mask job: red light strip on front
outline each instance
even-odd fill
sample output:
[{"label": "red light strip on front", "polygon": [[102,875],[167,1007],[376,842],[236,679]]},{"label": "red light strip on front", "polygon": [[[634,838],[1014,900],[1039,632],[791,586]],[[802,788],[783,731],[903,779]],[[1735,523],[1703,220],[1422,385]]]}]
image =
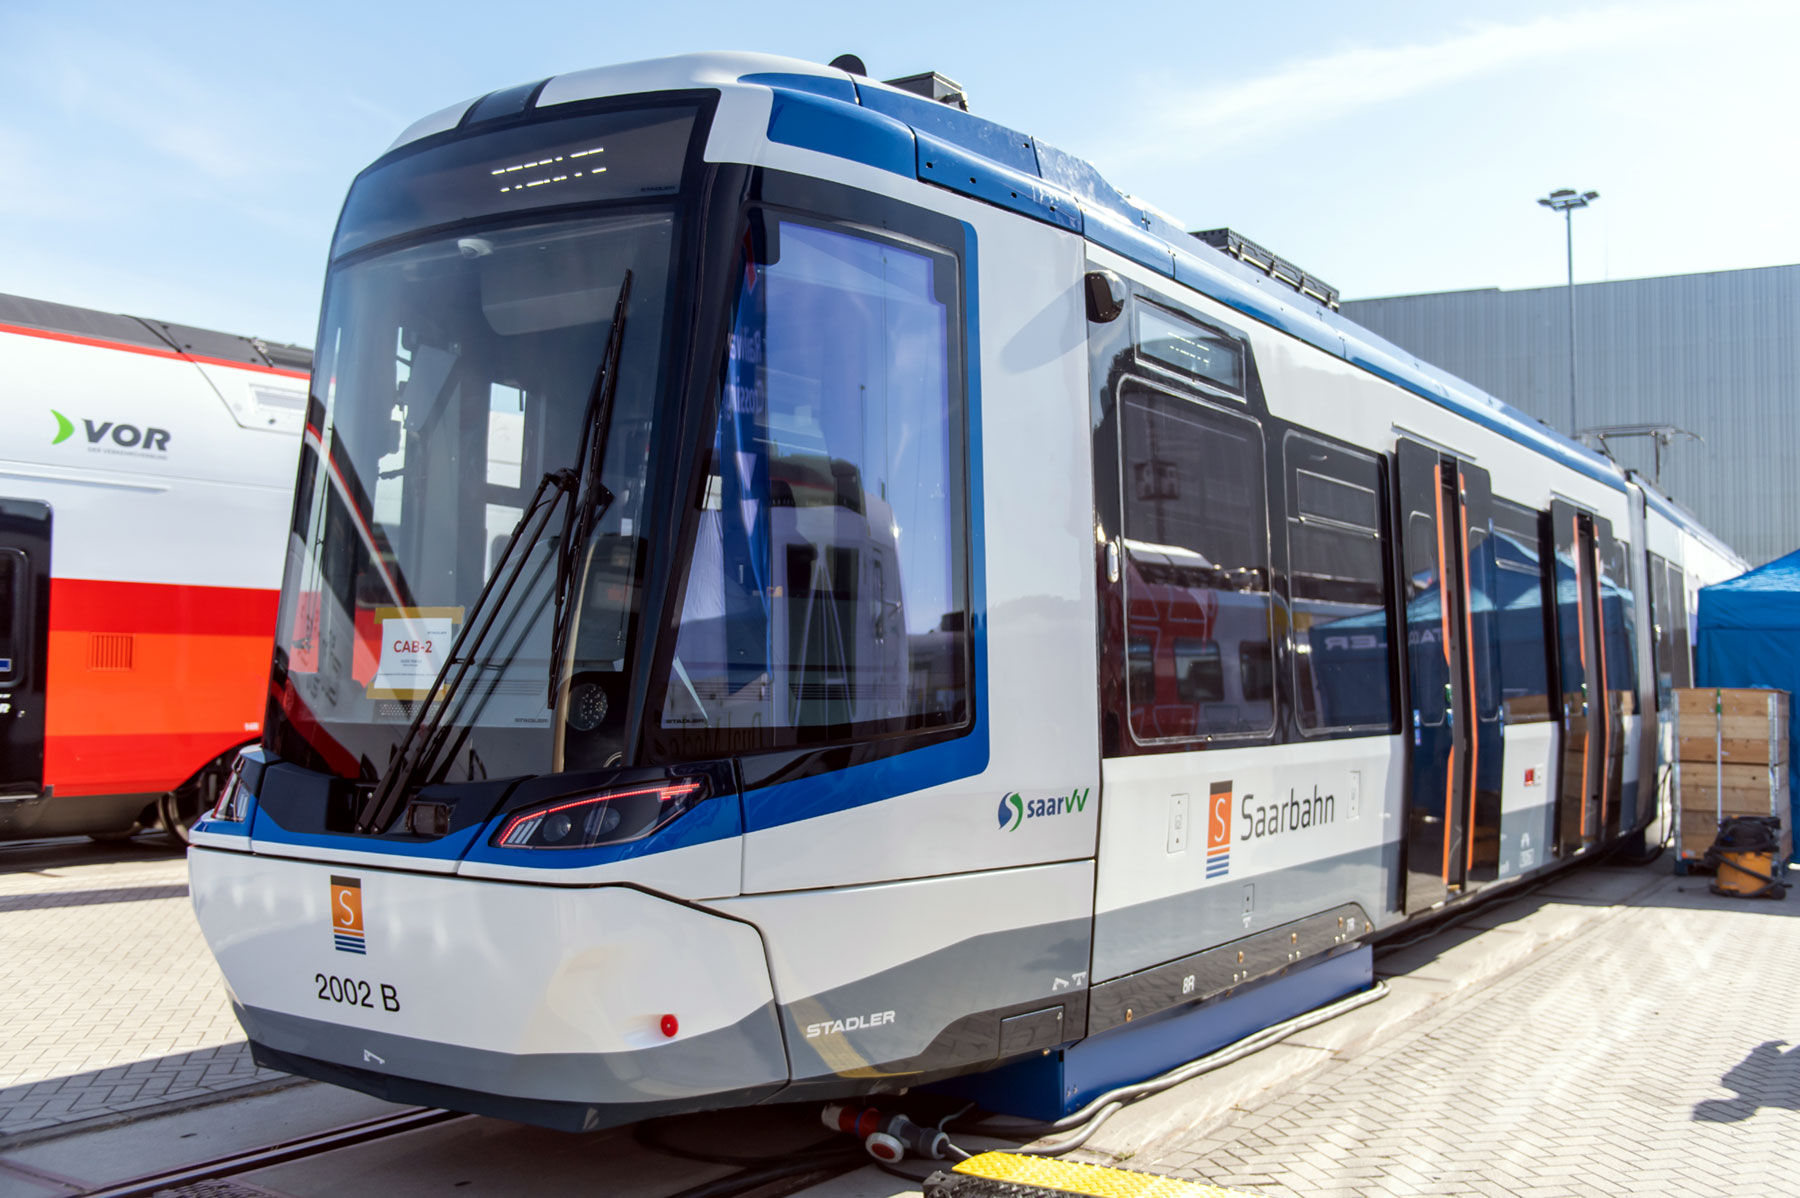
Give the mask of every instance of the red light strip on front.
[{"label": "red light strip on front", "polygon": [[651,794],[656,794],[660,802],[665,803],[687,797],[700,788],[698,781],[672,785],[647,787],[633,790],[610,792],[604,794],[586,797],[551,807],[531,810],[516,815],[506,824],[495,842],[499,847],[511,847],[506,843],[519,825],[529,820],[540,820],[556,813],[628,797]]}]

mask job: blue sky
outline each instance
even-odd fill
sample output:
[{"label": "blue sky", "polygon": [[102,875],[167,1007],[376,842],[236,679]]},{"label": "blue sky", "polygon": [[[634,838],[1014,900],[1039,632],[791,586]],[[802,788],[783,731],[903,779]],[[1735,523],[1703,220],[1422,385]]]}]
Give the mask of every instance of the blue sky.
[{"label": "blue sky", "polygon": [[824,61],[846,50],[860,54],[878,78],[936,69],[964,83],[975,110],[1094,161],[1115,184],[1197,228],[1230,225],[1340,287],[1347,297],[1562,281],[1562,223],[1532,201],[1556,186],[1599,190],[1603,198],[1575,218],[1577,279],[1618,278],[1800,262],[1799,68],[1800,6],[1751,0],[1622,4],[1520,3],[1051,4],[914,7],[807,3],[523,4],[329,0],[287,5],[0,0],[0,290],[310,344],[330,229],[349,179],[413,119],[458,99],[570,69],[698,49],[753,49]]}]

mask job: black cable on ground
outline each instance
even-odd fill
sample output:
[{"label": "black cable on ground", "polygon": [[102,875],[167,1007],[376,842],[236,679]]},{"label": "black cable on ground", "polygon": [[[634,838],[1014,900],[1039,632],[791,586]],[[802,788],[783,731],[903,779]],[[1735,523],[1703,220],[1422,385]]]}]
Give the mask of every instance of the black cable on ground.
[{"label": "black cable on ground", "polygon": [[915,1185],[921,1185],[934,1173],[939,1172],[939,1162],[929,1162],[933,1166],[927,1169],[923,1174],[917,1174],[901,1169],[896,1165],[874,1159],[876,1166],[884,1172],[903,1179]]}]

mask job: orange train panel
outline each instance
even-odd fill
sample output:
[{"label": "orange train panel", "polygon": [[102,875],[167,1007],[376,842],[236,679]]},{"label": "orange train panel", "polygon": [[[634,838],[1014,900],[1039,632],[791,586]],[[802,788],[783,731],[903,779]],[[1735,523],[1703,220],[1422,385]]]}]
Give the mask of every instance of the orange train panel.
[{"label": "orange train panel", "polygon": [[49,620],[45,758],[45,782],[61,795],[148,793],[171,790],[220,753],[259,735],[263,711],[277,597],[274,591],[53,578]]}]

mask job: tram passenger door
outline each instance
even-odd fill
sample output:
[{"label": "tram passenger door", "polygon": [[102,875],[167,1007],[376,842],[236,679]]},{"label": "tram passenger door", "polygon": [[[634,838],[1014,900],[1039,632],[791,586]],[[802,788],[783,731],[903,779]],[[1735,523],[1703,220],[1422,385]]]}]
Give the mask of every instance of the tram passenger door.
[{"label": "tram passenger door", "polygon": [[1609,723],[1601,653],[1597,529],[1596,517],[1558,499],[1551,506],[1555,553],[1555,614],[1559,689],[1561,694],[1562,750],[1557,793],[1557,854],[1565,857],[1597,843],[1602,826],[1602,803],[1606,791]]},{"label": "tram passenger door", "polygon": [[1599,693],[1603,696],[1605,749],[1601,798],[1600,835],[1609,840],[1621,832],[1624,797],[1623,783],[1627,746],[1625,717],[1634,711],[1634,697],[1627,685],[1630,678],[1629,664],[1622,658],[1633,649],[1624,633],[1627,621],[1623,606],[1631,601],[1630,584],[1624,570],[1624,544],[1613,537],[1610,522],[1595,516],[1595,540],[1596,640],[1599,669]]},{"label": "tram passenger door", "polygon": [[43,789],[45,702],[46,625],[49,588],[51,508],[40,501],[0,498],[0,797],[37,796]]},{"label": "tram passenger door", "polygon": [[1500,628],[1492,518],[1492,492],[1488,472],[1464,461],[1456,464],[1462,500],[1464,551],[1468,581],[1465,593],[1474,717],[1471,763],[1470,834],[1467,840],[1466,885],[1473,886],[1497,880],[1500,862],[1504,739],[1504,706],[1500,667]]},{"label": "tram passenger door", "polygon": [[[1486,471],[1425,445],[1402,438],[1396,449],[1410,707],[1403,907],[1409,913],[1424,910],[1497,871],[1499,831],[1498,766],[1502,745],[1491,606],[1472,584],[1485,577],[1491,527],[1491,492]],[[1485,779],[1493,801],[1478,802]]]}]

